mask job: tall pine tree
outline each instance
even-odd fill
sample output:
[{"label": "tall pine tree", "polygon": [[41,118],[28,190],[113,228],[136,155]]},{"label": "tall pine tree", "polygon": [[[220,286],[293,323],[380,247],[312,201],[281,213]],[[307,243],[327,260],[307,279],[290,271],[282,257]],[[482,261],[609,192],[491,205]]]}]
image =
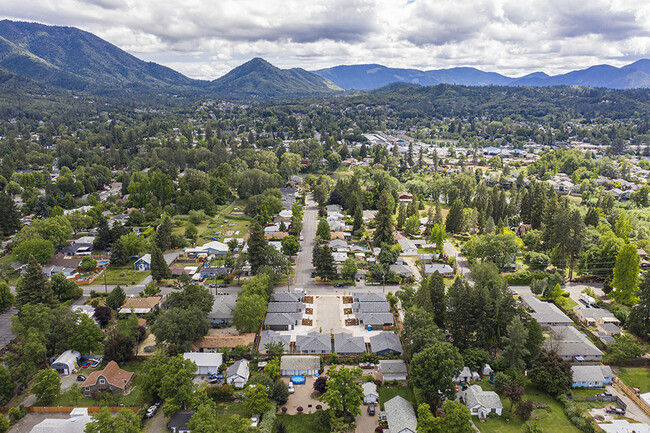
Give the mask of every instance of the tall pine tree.
[{"label": "tall pine tree", "polygon": [[384,189],[381,194],[377,207],[377,213],[375,217],[376,227],[373,240],[375,246],[380,246],[384,243],[390,245],[394,244],[393,223],[393,210],[387,189]]},{"label": "tall pine tree", "polygon": [[255,221],[250,227],[250,235],[248,241],[248,248],[249,262],[250,262],[253,275],[257,274],[259,268],[266,263],[264,255],[264,251],[267,243],[264,237],[264,229]]},{"label": "tall pine tree", "polygon": [[161,222],[157,229],[156,238],[155,237],[156,244],[161,251],[167,251],[171,246],[172,222],[170,217],[165,213]]},{"label": "tall pine tree", "polygon": [[16,307],[19,309],[27,304],[36,304],[41,303],[53,307],[57,305],[58,303],[52,290],[50,284],[41,267],[38,263],[34,256],[30,256],[24,276],[20,280],[16,288]]},{"label": "tall pine tree", "polygon": [[158,246],[154,245],[151,255],[151,266],[150,266],[152,278],[156,281],[159,281],[163,279],[171,278],[172,274],[170,269],[166,262],[166,261],[162,252]]},{"label": "tall pine tree", "polygon": [[0,237],[6,237],[15,233],[20,227],[20,216],[18,211],[12,198],[4,192],[0,192],[0,209],[2,210],[0,213]]}]

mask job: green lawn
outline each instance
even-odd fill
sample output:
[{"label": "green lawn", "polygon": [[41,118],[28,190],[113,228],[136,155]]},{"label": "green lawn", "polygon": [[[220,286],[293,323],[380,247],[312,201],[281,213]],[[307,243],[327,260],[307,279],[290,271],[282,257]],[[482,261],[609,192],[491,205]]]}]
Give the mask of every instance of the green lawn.
[{"label": "green lawn", "polygon": [[[212,237],[217,237],[221,242],[225,237],[231,237],[242,238],[247,232],[252,219],[244,215],[233,215],[225,211],[224,213],[216,217],[208,223],[206,228],[199,236],[199,243],[203,243],[211,241]],[[228,231],[235,233],[239,230],[239,233],[229,236],[225,236]]]},{"label": "green lawn", "polygon": [[398,395],[404,398],[409,401],[417,408],[417,404],[413,390],[411,387],[400,385],[395,386],[381,385],[378,389],[380,404],[380,409],[383,410],[384,408],[384,403],[389,400]]},{"label": "green lawn", "polygon": [[[106,271],[106,283],[109,285],[134,285],[139,283],[150,274],[149,270],[145,272],[135,271],[133,264],[123,266],[109,266]],[[104,276],[100,276],[95,280],[95,284],[104,284]]]},{"label": "green lawn", "polygon": [[7,271],[2,274],[4,280],[10,285],[15,285],[20,277],[20,271],[13,271],[10,266],[10,263],[18,261],[14,253],[13,253],[0,257],[0,269],[4,269]]},{"label": "green lawn", "polygon": [[635,387],[639,388],[641,393],[650,392],[650,373],[649,369],[641,367],[621,367],[619,373],[616,375],[629,387]]},{"label": "green lawn", "polygon": [[[558,402],[548,395],[533,388],[529,387],[523,397],[526,400],[530,399],[535,402],[548,404],[548,409],[536,409],[533,413],[529,422],[536,422],[540,430],[545,433],[580,433],[580,430],[575,427],[565,415],[561,406]],[[475,424],[482,433],[519,433],[524,431],[525,425],[521,418],[509,412],[510,404],[509,399],[502,397],[502,402],[504,407],[503,416],[489,419],[484,422],[480,422],[473,417]],[[482,383],[483,389],[488,389],[485,383]]]},{"label": "green lawn", "polygon": [[216,412],[218,417],[229,417],[233,415],[239,415],[247,419],[248,415],[242,403],[228,402],[217,403]]},{"label": "green lawn", "polygon": [[299,415],[277,415],[277,420],[276,425],[281,422],[285,425],[287,433],[311,433],[321,431],[317,424],[315,414],[301,414]]}]

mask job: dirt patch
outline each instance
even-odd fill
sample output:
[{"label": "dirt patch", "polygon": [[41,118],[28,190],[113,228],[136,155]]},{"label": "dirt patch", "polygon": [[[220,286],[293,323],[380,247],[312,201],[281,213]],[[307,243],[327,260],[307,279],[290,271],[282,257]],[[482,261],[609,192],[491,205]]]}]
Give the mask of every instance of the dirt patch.
[{"label": "dirt patch", "polygon": [[344,296],[343,299],[343,303],[345,304],[349,304],[353,303],[353,297],[349,296]]},{"label": "dirt patch", "polygon": [[345,325],[348,326],[354,326],[358,325],[357,320],[358,319],[346,319],[345,321]]},{"label": "dirt patch", "polygon": [[352,308],[344,308],[344,314],[351,314],[353,313]]},{"label": "dirt patch", "polygon": [[305,326],[313,326],[313,322],[312,319],[303,318],[302,321],[302,325]]},{"label": "dirt patch", "polygon": [[312,315],[313,313],[313,308],[306,308],[305,310],[305,314],[307,314]]},{"label": "dirt patch", "polygon": [[305,296],[304,299],[304,303],[313,304],[314,302],[313,296]]}]

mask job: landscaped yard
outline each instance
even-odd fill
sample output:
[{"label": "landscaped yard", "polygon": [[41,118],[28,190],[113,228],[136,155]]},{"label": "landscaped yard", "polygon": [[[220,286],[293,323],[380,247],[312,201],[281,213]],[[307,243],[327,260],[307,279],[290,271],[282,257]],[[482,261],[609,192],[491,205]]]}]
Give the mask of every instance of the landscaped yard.
[{"label": "landscaped yard", "polygon": [[298,415],[277,415],[277,419],[276,426],[281,422],[285,425],[287,433],[311,433],[321,431],[317,424],[315,414],[300,414]]},{"label": "landscaped yard", "polygon": [[647,368],[639,367],[620,367],[617,376],[629,387],[634,387],[639,388],[641,393],[650,392],[650,372]]},{"label": "landscaped yard", "polygon": [[398,395],[399,395],[409,401],[413,404],[415,409],[417,409],[417,404],[414,393],[413,389],[411,387],[400,385],[395,386],[393,385],[381,385],[378,389],[381,411],[384,409],[383,404],[387,401]]},{"label": "landscaped yard", "polygon": [[[109,266],[106,271],[106,283],[109,285],[134,285],[139,283],[151,273],[149,271],[143,272],[135,270],[133,264],[122,266]],[[103,284],[105,279],[101,276],[95,280],[95,284]]]},{"label": "landscaped yard", "polygon": [[217,403],[216,409],[217,417],[229,417],[233,415],[238,415],[247,418],[248,416],[244,407],[243,403],[227,402]]}]

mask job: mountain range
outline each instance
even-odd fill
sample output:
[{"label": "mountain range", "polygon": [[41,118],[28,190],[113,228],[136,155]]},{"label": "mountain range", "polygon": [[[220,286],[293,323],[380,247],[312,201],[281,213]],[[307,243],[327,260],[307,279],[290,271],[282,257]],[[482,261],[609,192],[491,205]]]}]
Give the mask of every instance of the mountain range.
[{"label": "mountain range", "polygon": [[323,96],[369,91],[373,93],[385,92],[407,87],[447,84],[474,86],[534,86],[577,85],[618,89],[650,87],[650,60],[643,59],[620,68],[607,65],[600,65],[559,75],[552,76],[539,72],[515,78],[467,67],[423,71],[415,69],[391,68],[377,64],[363,65],[343,65],[309,72],[301,68],[281,69],[260,58],[255,58],[243,64],[221,77],[211,81],[192,79],[168,67],[139,59],[116,46],[88,32],[72,27],[51,26],[35,23],[1,20],[0,25],[0,88],[10,85],[15,89],[23,85],[33,89],[57,88],[94,94],[144,94],[181,95],[199,97],[219,97],[237,99],[269,99]]}]

